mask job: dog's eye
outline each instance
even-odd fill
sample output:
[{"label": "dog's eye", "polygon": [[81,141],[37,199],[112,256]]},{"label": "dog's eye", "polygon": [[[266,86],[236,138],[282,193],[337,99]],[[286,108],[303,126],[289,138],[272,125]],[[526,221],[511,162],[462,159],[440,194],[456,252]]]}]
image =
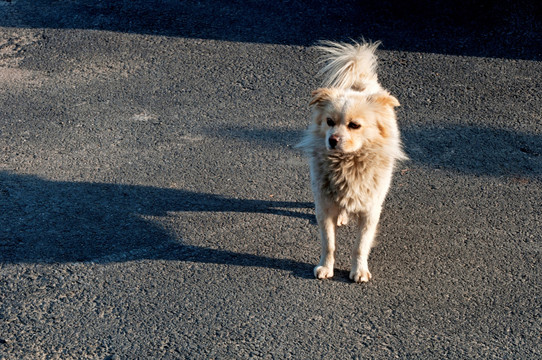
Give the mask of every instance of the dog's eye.
[{"label": "dog's eye", "polygon": [[351,122],[348,124],[348,127],[351,129],[358,129],[362,126],[361,125]]},{"label": "dog's eye", "polygon": [[326,121],[328,126],[332,127],[335,126],[335,122],[330,118],[327,118]]}]

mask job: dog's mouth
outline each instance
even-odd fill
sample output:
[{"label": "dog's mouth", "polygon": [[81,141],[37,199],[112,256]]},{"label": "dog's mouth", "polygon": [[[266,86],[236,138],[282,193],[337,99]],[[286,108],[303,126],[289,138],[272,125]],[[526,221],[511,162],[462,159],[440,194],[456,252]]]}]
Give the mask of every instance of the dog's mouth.
[{"label": "dog's mouth", "polygon": [[328,152],[328,153],[333,154],[341,154],[345,152],[342,149],[338,148],[332,148],[328,146],[326,148]]}]

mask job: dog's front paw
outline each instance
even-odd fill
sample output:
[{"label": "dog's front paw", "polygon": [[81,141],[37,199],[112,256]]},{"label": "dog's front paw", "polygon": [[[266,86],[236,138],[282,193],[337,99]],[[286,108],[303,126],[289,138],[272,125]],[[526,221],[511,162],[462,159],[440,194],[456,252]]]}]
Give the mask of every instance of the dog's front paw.
[{"label": "dog's front paw", "polygon": [[350,279],[357,283],[368,282],[371,278],[372,277],[370,272],[366,269],[362,269],[358,270],[352,270],[349,275]]},{"label": "dog's front paw", "polygon": [[316,266],[314,269],[314,274],[317,279],[324,279],[333,277],[333,269],[332,267],[320,266]]}]

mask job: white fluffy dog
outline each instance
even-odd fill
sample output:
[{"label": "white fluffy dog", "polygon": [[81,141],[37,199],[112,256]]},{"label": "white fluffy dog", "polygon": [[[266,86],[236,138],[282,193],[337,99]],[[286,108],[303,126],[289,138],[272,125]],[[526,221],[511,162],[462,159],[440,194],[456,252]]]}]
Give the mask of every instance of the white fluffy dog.
[{"label": "white fluffy dog", "polygon": [[299,146],[307,153],[310,159],[311,184],[314,195],[316,214],[321,236],[322,251],[319,265],[314,268],[314,275],[320,279],[331,278],[334,272],[335,235],[337,226],[346,224],[349,218],[355,219],[359,224],[360,236],[353,249],[350,277],[354,282],[368,282],[371,278],[368,266],[368,258],[377,228],[382,206],[391,182],[395,161],[407,158],[402,150],[394,108],[399,105],[398,100],[381,87],[377,79],[375,51],[378,45],[364,42],[351,44],[328,42],[322,42],[318,48],[323,54],[322,59],[325,64],[320,73],[324,79],[322,87],[313,91],[310,105],[312,109],[312,122]]}]

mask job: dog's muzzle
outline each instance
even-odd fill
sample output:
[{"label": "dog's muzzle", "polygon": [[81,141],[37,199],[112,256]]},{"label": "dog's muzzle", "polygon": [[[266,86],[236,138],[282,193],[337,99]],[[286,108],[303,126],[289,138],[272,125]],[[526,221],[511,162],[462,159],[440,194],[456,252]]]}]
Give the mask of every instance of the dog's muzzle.
[{"label": "dog's muzzle", "polygon": [[338,136],[334,135],[333,135],[329,137],[328,141],[330,149],[335,149],[339,143],[340,142],[340,138]]}]

